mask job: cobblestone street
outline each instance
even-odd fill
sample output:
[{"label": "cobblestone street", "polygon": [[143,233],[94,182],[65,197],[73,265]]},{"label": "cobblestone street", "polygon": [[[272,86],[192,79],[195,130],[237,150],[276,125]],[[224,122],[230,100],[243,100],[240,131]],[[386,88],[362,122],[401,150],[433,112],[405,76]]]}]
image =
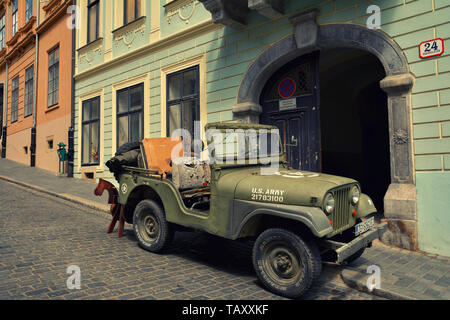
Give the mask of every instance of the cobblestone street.
[{"label": "cobblestone street", "polygon": [[[263,289],[258,282],[252,266],[249,245],[224,240],[203,234],[185,232],[177,233],[171,248],[166,254],[152,254],[138,247],[131,225],[126,225],[125,237],[118,239],[116,233],[106,234],[108,222],[106,215],[65,201],[5,182],[0,180],[0,231],[0,299],[276,299],[283,299]],[[374,296],[349,288],[343,282],[340,276],[341,266],[325,265],[320,280],[303,299],[380,299]],[[69,276],[66,272],[69,265],[78,265],[81,270],[81,290],[67,290],[66,283]]]}]

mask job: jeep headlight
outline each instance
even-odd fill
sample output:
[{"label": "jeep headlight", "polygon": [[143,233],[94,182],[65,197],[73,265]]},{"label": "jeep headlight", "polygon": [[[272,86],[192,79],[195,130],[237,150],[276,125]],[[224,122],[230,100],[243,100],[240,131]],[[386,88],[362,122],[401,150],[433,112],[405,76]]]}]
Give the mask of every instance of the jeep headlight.
[{"label": "jeep headlight", "polygon": [[360,196],[360,191],[358,187],[356,186],[354,186],[351,191],[351,202],[354,206],[355,205],[359,202]]},{"label": "jeep headlight", "polygon": [[329,215],[333,212],[335,205],[335,200],[332,194],[330,193],[326,195],[324,203],[324,209],[327,215]]}]

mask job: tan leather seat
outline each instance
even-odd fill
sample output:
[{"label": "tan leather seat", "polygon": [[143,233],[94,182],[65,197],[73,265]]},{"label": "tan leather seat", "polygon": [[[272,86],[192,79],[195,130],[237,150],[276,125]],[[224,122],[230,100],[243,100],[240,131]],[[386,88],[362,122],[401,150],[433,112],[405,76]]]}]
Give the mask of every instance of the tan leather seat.
[{"label": "tan leather seat", "polygon": [[[172,173],[171,161],[174,159],[181,158],[184,154],[181,142],[181,137],[180,137],[173,141],[169,136],[168,138],[148,138],[142,140],[142,148],[141,148],[144,159],[144,164],[146,165],[146,169],[154,170],[161,174],[165,177],[166,175]],[[175,153],[172,156],[172,150]]]}]

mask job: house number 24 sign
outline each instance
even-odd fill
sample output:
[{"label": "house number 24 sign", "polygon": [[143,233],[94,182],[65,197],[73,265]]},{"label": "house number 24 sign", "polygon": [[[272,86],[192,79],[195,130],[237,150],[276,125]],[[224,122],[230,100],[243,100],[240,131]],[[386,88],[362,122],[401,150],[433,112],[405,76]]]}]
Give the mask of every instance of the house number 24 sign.
[{"label": "house number 24 sign", "polygon": [[442,55],[444,52],[444,40],[441,38],[438,38],[434,39],[422,42],[419,46],[419,57],[423,59]]}]

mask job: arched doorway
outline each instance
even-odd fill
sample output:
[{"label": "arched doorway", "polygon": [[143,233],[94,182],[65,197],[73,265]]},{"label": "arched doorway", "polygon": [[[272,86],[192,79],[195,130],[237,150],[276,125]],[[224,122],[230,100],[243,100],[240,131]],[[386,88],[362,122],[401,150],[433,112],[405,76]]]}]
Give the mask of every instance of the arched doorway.
[{"label": "arched doorway", "polygon": [[389,226],[390,232],[386,233],[383,240],[392,244],[409,249],[417,248],[417,204],[412,147],[411,100],[411,89],[414,83],[414,78],[409,72],[408,63],[400,47],[383,32],[352,24],[330,24],[319,26],[316,22],[317,10],[312,10],[292,17],[290,20],[293,25],[293,34],[286,37],[274,44],[261,54],[251,65],[244,76],[239,89],[236,104],[233,108],[234,118],[241,122],[259,122],[263,111],[260,100],[262,91],[269,80],[280,67],[301,56],[317,51],[323,52],[327,50],[344,49],[355,49],[372,54],[382,66],[386,76],[378,83],[387,96],[390,184],[383,201],[384,215],[390,222]]},{"label": "arched doorway", "polygon": [[383,199],[390,183],[390,171],[389,136],[387,95],[380,87],[380,82],[386,75],[383,67],[377,58],[366,51],[342,48],[337,48],[304,55],[292,60],[274,73],[262,90],[260,101],[262,108],[260,123],[273,124],[279,128],[285,146],[286,158],[292,168],[338,175],[353,178],[360,182],[363,191],[371,197],[380,213],[384,211]]}]

